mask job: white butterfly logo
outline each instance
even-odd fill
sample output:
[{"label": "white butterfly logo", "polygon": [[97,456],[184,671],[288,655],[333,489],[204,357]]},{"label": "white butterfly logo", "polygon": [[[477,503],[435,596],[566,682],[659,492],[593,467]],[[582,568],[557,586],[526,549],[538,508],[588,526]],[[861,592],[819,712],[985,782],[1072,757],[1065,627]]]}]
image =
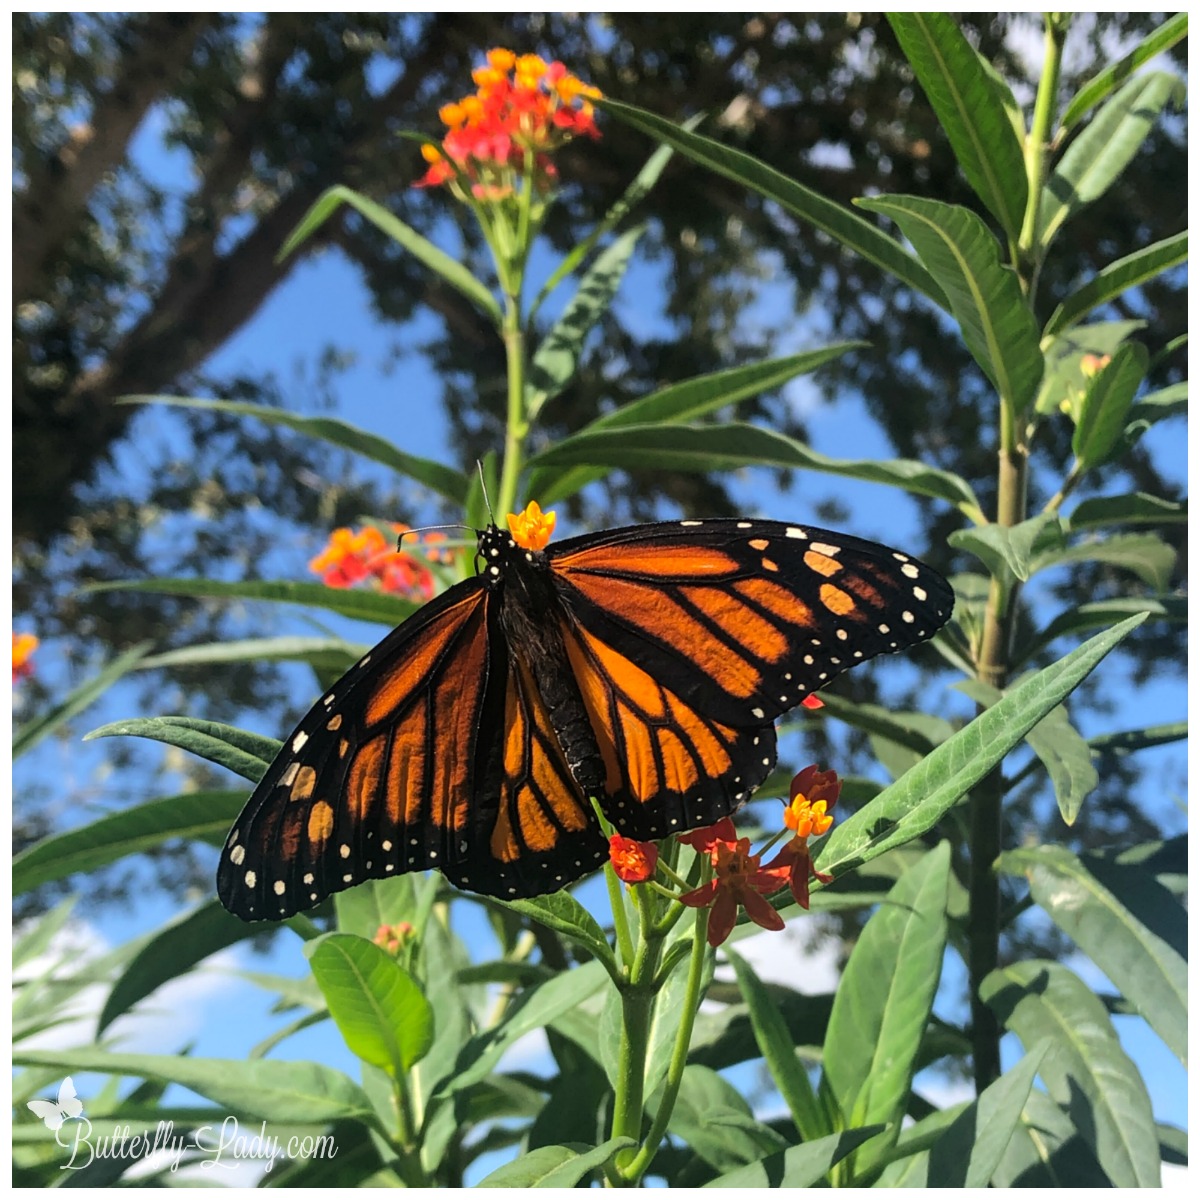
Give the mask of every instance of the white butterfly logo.
[{"label": "white butterfly logo", "polygon": [[28,1106],[45,1124],[50,1131],[58,1131],[66,1119],[81,1117],[83,1110],[82,1102],[78,1098],[71,1077],[66,1077],[61,1084],[58,1093],[57,1102],[41,1100],[30,1100]]}]

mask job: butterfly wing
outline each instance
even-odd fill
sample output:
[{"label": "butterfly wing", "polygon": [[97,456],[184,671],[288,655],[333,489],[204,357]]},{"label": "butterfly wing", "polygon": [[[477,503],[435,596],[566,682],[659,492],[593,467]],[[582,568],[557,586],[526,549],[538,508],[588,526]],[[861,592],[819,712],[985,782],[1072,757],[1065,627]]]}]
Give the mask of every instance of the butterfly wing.
[{"label": "butterfly wing", "polygon": [[33,1111],[36,1116],[43,1120],[48,1130],[55,1131],[61,1128],[66,1115],[55,1102],[40,1100],[32,1100],[27,1102],[28,1107]]},{"label": "butterfly wing", "polygon": [[68,1076],[64,1078],[60,1086],[57,1099],[57,1104],[65,1116],[71,1118],[78,1118],[83,1113],[83,1106],[77,1095],[72,1078]]},{"label": "butterfly wing", "polygon": [[246,920],[278,919],[311,907],[328,895],[369,879],[452,864],[462,856],[463,837],[473,829],[472,796],[489,782],[480,776],[480,764],[496,758],[488,742],[503,719],[505,658],[494,598],[477,578],[457,584],[397,628],[355,666],[304,717],[258,785],[227,840],[218,869],[218,894],[227,909]]},{"label": "butterfly wing", "polygon": [[954,603],[948,584],[929,567],[884,546],[815,528],[767,521],[712,520],[651,524],[569,539],[547,551],[567,616],[564,640],[605,762],[610,817],[624,834],[644,839],[707,824],[735,810],[768,775],[776,760],[773,721],[840,673],[878,654],[901,650],[931,636],[947,619]]}]

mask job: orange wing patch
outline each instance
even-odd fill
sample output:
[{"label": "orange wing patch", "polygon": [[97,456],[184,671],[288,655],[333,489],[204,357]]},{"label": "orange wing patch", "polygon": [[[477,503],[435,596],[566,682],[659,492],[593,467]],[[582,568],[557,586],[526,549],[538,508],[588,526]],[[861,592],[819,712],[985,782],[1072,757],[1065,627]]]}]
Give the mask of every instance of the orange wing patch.
[{"label": "orange wing patch", "polygon": [[693,546],[648,545],[643,547],[628,543],[615,543],[610,547],[591,548],[556,558],[555,570],[570,573],[574,584],[580,585],[579,573],[587,571],[626,577],[643,577],[654,580],[666,577],[727,576],[742,569],[736,559],[718,549]]}]

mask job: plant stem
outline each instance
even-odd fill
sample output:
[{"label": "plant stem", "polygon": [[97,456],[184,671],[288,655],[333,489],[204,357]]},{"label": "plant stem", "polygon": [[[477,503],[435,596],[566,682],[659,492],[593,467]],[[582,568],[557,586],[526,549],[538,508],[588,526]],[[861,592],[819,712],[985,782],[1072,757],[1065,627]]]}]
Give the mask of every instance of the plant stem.
[{"label": "plant stem", "polygon": [[496,498],[496,512],[501,519],[516,508],[517,487],[523,463],[524,439],[528,432],[524,403],[525,371],[525,341],[521,321],[519,293],[506,295],[503,335],[506,351],[508,395],[504,459],[499,494]]},{"label": "plant stem", "polygon": [[[1019,242],[1022,257],[1028,260],[1034,256],[1037,233],[1037,223],[1051,142],[1051,131],[1057,108],[1063,49],[1068,21],[1060,19],[1061,14],[1046,14],[1044,31],[1045,59],[1030,130],[1026,138],[1025,162],[1028,185],[1028,200]],[[1032,276],[1021,278],[1028,295],[1032,286]]]}]

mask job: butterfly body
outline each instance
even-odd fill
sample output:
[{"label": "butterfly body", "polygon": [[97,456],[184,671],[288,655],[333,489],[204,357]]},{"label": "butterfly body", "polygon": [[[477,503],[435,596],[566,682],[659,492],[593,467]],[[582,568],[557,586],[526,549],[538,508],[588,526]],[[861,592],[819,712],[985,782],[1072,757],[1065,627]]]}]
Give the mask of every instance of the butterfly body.
[{"label": "butterfly body", "polygon": [[713,823],[744,803],[776,764],[774,721],[841,672],[877,654],[901,650],[932,635],[948,618],[954,599],[937,572],[888,547],[811,527],[767,521],[708,520],[658,523],[588,534],[534,550],[494,524],[478,533],[479,574],[450,588],[386,637],[313,706],[262,778],[225,845],[218,873],[218,893],[228,909],[247,920],[279,919],[366,879],[435,867],[460,887],[506,898],[557,891],[600,865],[608,850],[588,797],[595,797],[620,833],[643,841]]}]

